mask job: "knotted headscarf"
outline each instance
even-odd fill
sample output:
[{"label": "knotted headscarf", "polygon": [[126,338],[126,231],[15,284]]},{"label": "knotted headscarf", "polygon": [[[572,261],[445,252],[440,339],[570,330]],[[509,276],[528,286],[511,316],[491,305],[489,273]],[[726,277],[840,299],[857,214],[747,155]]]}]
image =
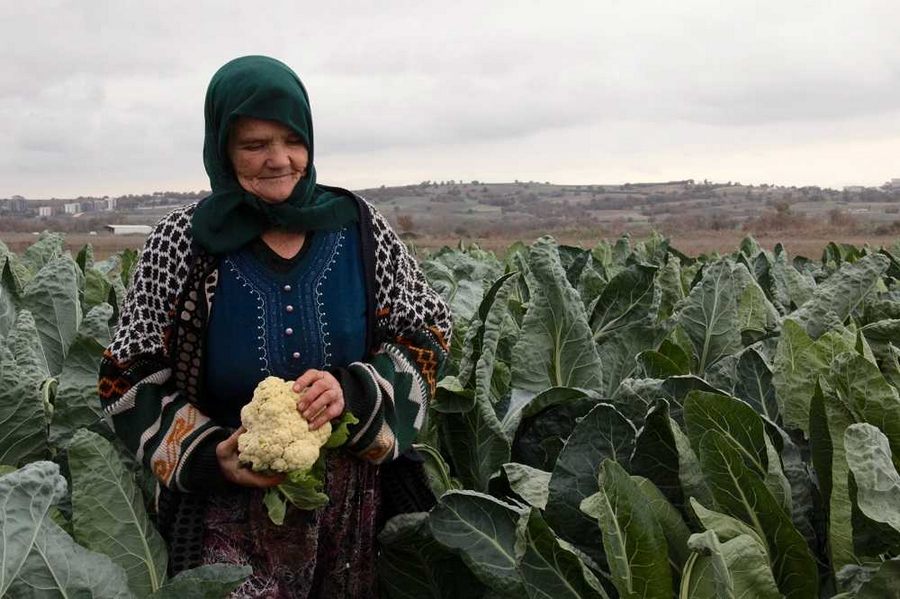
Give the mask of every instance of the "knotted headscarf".
[{"label": "knotted headscarf", "polygon": [[[228,62],[215,73],[208,87],[205,104],[204,164],[210,180],[212,193],[199,204],[193,215],[192,230],[195,241],[211,254],[223,254],[237,249],[272,228],[300,231],[335,229],[358,218],[356,202],[346,193],[316,184],[312,120],[307,92],[297,75],[282,62],[264,56],[246,56]],[[242,188],[236,177],[228,155],[228,138],[230,129],[236,119],[242,116],[277,121],[294,131],[305,143],[309,156],[306,173],[297,183],[288,199],[280,203],[268,203]]]}]

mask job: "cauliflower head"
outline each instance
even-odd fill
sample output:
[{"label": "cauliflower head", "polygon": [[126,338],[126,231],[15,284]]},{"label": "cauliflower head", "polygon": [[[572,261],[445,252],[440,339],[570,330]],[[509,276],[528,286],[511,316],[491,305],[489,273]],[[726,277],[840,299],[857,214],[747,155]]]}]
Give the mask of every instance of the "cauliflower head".
[{"label": "cauliflower head", "polygon": [[252,400],[241,409],[241,421],[247,431],[238,437],[239,460],[243,463],[249,463],[254,471],[290,472],[296,470],[309,470],[318,458],[321,446],[327,442],[331,434],[331,424],[327,423],[315,431],[309,429],[309,424],[297,410],[297,401],[302,393],[292,391],[293,382],[276,377],[267,377],[255,388]]}]

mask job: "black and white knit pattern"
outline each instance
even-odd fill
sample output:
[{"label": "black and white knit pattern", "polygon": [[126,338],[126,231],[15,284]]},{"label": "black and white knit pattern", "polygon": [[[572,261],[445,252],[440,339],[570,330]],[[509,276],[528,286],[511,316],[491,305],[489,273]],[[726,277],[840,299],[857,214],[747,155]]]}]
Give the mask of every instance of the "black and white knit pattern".
[{"label": "black and white knit pattern", "polygon": [[[125,301],[118,330],[109,350],[117,361],[126,362],[142,354],[164,354],[166,350],[164,334],[171,321],[170,315],[187,279],[193,257],[190,230],[191,220],[196,203],[175,210],[166,215],[149,236],[136,268],[133,282]],[[388,309],[389,329],[396,335],[409,335],[430,325],[437,326],[443,334],[445,342],[450,342],[451,320],[450,313],[439,294],[430,287],[413,257],[382,215],[368,202],[363,203],[371,212],[375,245],[375,291],[377,307]],[[211,290],[207,290],[207,299],[212,300]],[[215,281],[215,271],[210,277]]]},{"label": "black and white knit pattern", "polygon": [[164,335],[172,320],[170,315],[188,277],[192,256],[190,229],[191,218],[196,205],[192,204],[175,210],[166,215],[149,235],[135,270],[132,283],[122,308],[120,321],[114,340],[108,349],[114,358],[123,363],[141,355],[164,355],[166,351]]},{"label": "black and white knit pattern", "polygon": [[[408,335],[420,330],[431,324],[435,325],[444,333],[446,343],[450,341],[451,320],[450,313],[439,294],[429,285],[414,258],[383,216],[367,202],[366,203],[371,212],[376,246],[375,262],[376,296],[377,306],[391,306],[389,317],[390,329],[399,335]],[[426,319],[435,315],[440,315],[436,322],[430,323]]]}]

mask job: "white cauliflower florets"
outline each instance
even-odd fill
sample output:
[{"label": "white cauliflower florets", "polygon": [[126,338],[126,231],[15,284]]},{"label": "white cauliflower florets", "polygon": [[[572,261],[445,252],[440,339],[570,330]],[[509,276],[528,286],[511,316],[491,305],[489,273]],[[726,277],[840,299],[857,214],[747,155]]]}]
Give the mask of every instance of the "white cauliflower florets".
[{"label": "white cauliflower florets", "polygon": [[247,431],[238,437],[239,460],[243,463],[250,463],[253,470],[262,471],[289,472],[295,470],[307,470],[318,460],[320,447],[326,443],[331,433],[331,424],[327,423],[315,431],[309,430],[309,424],[297,410],[297,401],[301,394],[292,391],[293,381],[286,381],[277,377],[268,377],[259,383],[254,392],[252,400],[241,409],[241,421]]}]

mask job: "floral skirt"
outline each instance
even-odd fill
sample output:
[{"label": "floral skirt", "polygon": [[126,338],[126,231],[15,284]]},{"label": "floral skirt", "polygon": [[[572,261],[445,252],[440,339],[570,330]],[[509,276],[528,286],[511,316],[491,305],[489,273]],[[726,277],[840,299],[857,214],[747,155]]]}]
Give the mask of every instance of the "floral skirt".
[{"label": "floral skirt", "polygon": [[326,458],[326,491],[330,499],[329,505],[314,511],[303,511],[289,506],[283,525],[277,526],[270,521],[262,501],[264,492],[259,490],[240,490],[210,497],[204,522],[202,558],[204,564],[225,563],[253,566],[253,575],[230,596],[234,598],[305,599],[320,598],[376,598],[376,521],[379,502],[379,471],[377,467],[339,451],[329,452]]}]

